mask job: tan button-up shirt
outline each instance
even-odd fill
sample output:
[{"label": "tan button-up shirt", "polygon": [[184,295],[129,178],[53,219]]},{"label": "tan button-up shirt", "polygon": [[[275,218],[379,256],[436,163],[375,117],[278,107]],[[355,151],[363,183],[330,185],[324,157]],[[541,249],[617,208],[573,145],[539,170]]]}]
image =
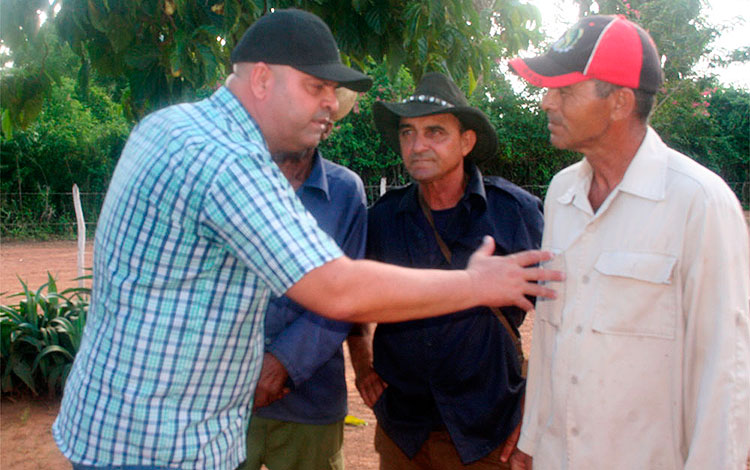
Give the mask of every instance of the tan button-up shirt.
[{"label": "tan button-up shirt", "polygon": [[556,287],[560,294],[556,301],[538,301],[532,344],[525,413],[519,448],[534,456],[534,469],[632,469],[744,469],[750,446],[750,328],[749,324],[750,258],[747,227],[737,198],[720,178],[680,153],[670,150],[651,128],[622,180],[595,214],[587,198],[593,171],[585,159],[559,173],[552,181],[545,204],[545,226],[543,247],[561,252],[554,264],[566,270],[567,280]]}]

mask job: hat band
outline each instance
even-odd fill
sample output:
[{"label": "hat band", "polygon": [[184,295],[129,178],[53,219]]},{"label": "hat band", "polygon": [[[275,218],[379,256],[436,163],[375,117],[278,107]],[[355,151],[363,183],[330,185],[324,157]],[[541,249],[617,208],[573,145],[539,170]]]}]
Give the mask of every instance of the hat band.
[{"label": "hat band", "polygon": [[437,104],[444,107],[455,107],[453,104],[440,98],[434,96],[426,95],[413,95],[406,98],[401,103],[417,102],[433,104]]}]

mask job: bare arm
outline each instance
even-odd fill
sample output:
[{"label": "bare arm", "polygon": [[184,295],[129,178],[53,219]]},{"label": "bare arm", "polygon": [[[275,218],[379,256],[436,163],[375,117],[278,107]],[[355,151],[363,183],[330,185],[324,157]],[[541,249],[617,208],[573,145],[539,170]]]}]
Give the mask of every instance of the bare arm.
[{"label": "bare arm", "polygon": [[534,307],[525,296],[554,297],[554,291],[536,284],[537,280],[561,280],[561,273],[537,268],[525,268],[551,258],[548,252],[529,251],[503,257],[493,256],[494,242],[487,236],[484,243],[472,256],[466,270],[429,270],[405,268],[367,260],[354,260],[344,257],[338,258],[310,272],[288,290],[287,295],[307,308],[329,318],[358,322],[394,322],[440,315],[480,305],[516,306],[529,311]]}]

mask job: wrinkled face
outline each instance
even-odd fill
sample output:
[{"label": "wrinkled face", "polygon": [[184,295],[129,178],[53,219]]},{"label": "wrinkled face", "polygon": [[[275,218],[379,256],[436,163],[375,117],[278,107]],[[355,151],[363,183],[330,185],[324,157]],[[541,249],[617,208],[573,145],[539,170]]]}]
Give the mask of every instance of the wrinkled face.
[{"label": "wrinkled face", "polygon": [[463,178],[463,159],[473,148],[476,141],[476,133],[472,130],[463,130],[459,119],[450,113],[411,118],[401,117],[399,128],[399,137],[401,153],[404,164],[410,175],[421,184],[435,182],[457,173]]},{"label": "wrinkled face", "polygon": [[285,151],[297,152],[317,146],[330,121],[330,117],[338,108],[338,102],[335,93],[337,83],[317,78],[299,71],[291,67],[274,65],[270,67],[273,72],[273,83],[269,102],[274,118],[274,125],[279,146]]},{"label": "wrinkled face", "polygon": [[599,144],[609,128],[611,121],[612,99],[608,97],[600,98],[596,91],[596,82],[592,79],[569,86],[549,89],[542,100],[542,109],[547,113],[551,144],[556,147],[586,153],[586,150]]}]

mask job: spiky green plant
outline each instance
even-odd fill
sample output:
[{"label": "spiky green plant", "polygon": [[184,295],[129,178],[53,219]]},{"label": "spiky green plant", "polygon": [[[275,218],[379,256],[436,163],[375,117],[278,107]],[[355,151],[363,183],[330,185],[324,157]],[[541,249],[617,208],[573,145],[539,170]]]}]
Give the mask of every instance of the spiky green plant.
[{"label": "spiky green plant", "polygon": [[9,298],[20,297],[19,303],[11,306],[0,305],[0,386],[3,392],[10,392],[18,389],[22,383],[33,393],[38,394],[40,390],[46,390],[51,395],[62,389],[80,345],[86,318],[90,288],[70,288],[58,293],[55,279],[48,272],[48,281],[34,292],[19,278],[24,291]]}]

